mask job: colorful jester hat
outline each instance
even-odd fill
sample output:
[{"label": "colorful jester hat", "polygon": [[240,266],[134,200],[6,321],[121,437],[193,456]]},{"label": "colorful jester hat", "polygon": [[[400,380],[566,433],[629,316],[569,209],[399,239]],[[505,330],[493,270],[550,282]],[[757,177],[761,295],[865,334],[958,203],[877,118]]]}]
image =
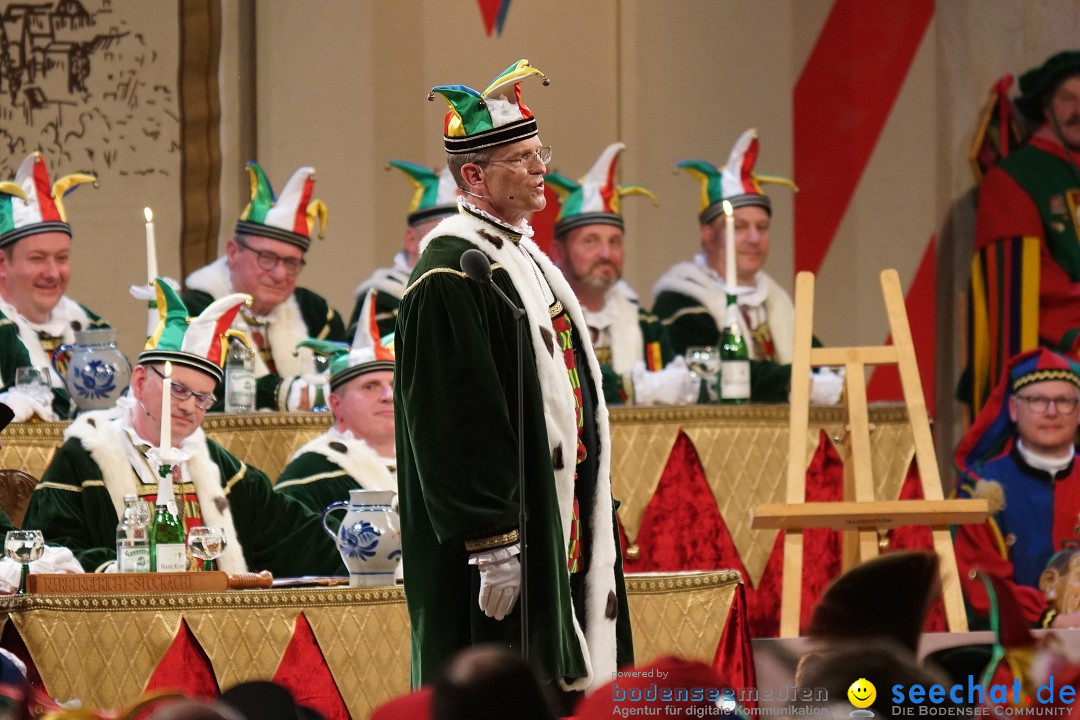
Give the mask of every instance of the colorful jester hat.
[{"label": "colorful jester hat", "polygon": [[521,102],[520,81],[533,74],[541,77],[545,86],[550,82],[543,73],[529,64],[528,60],[522,59],[498,75],[482,94],[464,85],[446,85],[433,87],[428,97],[430,101],[439,93],[450,107],[444,121],[444,147],[448,154],[470,153],[527,139],[536,135],[538,131],[532,112]]},{"label": "colorful jester hat", "polygon": [[150,337],[138,359],[138,364],[170,362],[194,368],[212,376],[219,384],[223,378],[222,367],[226,357],[229,337],[238,337],[246,342],[242,334],[229,328],[242,305],[251,303],[250,295],[236,293],[225,296],[211,303],[199,316],[189,318],[186,306],[168,283],[161,278],[154,280],[160,320],[154,334]]},{"label": "colorful jester hat", "polygon": [[35,152],[26,158],[19,167],[13,183],[0,183],[0,248],[5,247],[23,238],[38,234],[53,232],[61,232],[71,236],[71,231],[61,199],[81,183],[96,183],[96,177],[86,174],[73,174],[61,178],[50,185],[47,167],[40,152]]},{"label": "colorful jester hat", "polygon": [[387,166],[399,169],[407,176],[415,191],[409,207],[408,225],[413,227],[457,213],[457,199],[460,192],[447,166],[438,175],[427,167],[406,161],[390,160]]},{"label": "colorful jester hat", "polygon": [[704,160],[688,160],[677,163],[677,167],[685,170],[701,182],[701,211],[698,218],[702,225],[708,224],[723,213],[723,200],[729,201],[732,207],[755,206],[763,208],[771,215],[771,204],[769,198],[762,192],[761,183],[770,183],[787,185],[797,192],[798,188],[792,181],[778,177],[758,175],[753,172],[759,151],[759,143],[755,129],[749,129],[742,134],[734,145],[726,165],[721,170]]},{"label": "colorful jester hat", "polygon": [[1009,399],[1014,393],[1031,384],[1052,380],[1063,380],[1080,387],[1080,365],[1045,348],[1037,348],[1015,356],[1004,371],[1002,377],[973,423],[960,442],[954,454],[954,463],[962,479],[978,480],[977,467],[1009,451],[1014,433],[1014,429],[1009,412]]},{"label": "colorful jester hat", "polygon": [[264,237],[289,243],[299,247],[306,252],[310,246],[311,232],[316,222],[319,221],[319,237],[323,238],[329,212],[321,200],[311,200],[315,176],[314,167],[303,167],[294,172],[286,184],[280,196],[276,198],[264,171],[254,162],[249,162],[247,166],[251,188],[251,200],[241,215],[236,226],[236,234]]},{"label": "colorful jester hat", "polygon": [[[366,328],[362,322],[358,325],[351,350],[346,344],[317,339],[307,339],[298,343],[297,348],[305,347],[330,359],[330,390],[335,392],[353,379],[369,373],[381,371],[395,371],[395,357],[393,347],[393,334],[380,339],[374,319],[374,313],[370,313]],[[375,304],[369,303],[373,310]]]},{"label": "colorful jester hat", "polygon": [[607,147],[586,175],[576,182],[556,172],[550,172],[545,177],[545,183],[551,186],[560,196],[562,202],[560,213],[554,227],[555,236],[561,237],[573,228],[594,224],[608,224],[623,228],[624,224],[620,213],[621,197],[629,195],[643,195],[651,198],[657,204],[656,196],[645,187],[636,185],[620,186],[615,185],[616,169],[620,153],[626,147],[622,142],[616,142]]}]

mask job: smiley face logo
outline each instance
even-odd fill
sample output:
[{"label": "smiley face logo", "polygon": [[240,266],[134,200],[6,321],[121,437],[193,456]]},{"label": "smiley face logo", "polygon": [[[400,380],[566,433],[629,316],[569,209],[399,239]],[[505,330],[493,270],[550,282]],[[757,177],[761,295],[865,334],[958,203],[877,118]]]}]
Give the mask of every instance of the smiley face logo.
[{"label": "smiley face logo", "polygon": [[847,693],[848,698],[852,705],[857,708],[866,708],[872,704],[876,698],[876,689],[873,684],[864,678],[860,678],[849,686]]}]

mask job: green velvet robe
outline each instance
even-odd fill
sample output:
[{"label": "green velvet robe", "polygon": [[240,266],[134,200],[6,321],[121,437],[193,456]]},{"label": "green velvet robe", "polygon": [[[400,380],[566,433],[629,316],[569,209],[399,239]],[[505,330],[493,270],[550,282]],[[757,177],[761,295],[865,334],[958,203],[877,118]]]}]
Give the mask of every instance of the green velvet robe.
[{"label": "green velvet robe", "polygon": [[[269,570],[276,576],[296,576],[312,574],[342,575],[346,573],[335,545],[322,528],[318,517],[290,498],[274,493],[264,473],[241,462],[213,440],[205,439],[205,452],[197,453],[187,465],[198,496],[204,523],[225,527],[229,545],[217,566],[228,572]],[[57,450],[32,497],[23,526],[41,530],[48,542],[67,546],[87,571],[100,570],[115,558],[116,527],[124,493],[134,492],[141,482],[123,452],[124,437],[110,419],[111,410],[83,413],[67,431],[65,443]]]},{"label": "green velvet robe", "polygon": [[[468,561],[470,553],[515,544],[518,527],[515,319],[493,289],[470,281],[459,269],[461,252],[478,245],[496,262],[494,281],[514,303],[526,308],[524,371],[524,460],[528,513],[530,659],[546,679],[579,689],[609,681],[617,661],[632,661],[632,645],[611,496],[607,422],[595,359],[579,370],[582,387],[596,402],[595,430],[600,444],[597,475],[579,483],[596,491],[580,498],[584,540],[583,571],[569,577],[566,554],[577,436],[572,394],[545,303],[538,306],[536,280],[528,269],[524,275],[514,235],[494,224],[464,213],[446,220],[429,235],[398,314],[395,395],[398,470],[406,595],[412,627],[412,677],[414,685],[433,681],[444,663],[459,650],[474,643],[497,642],[517,647],[520,635],[520,602],[502,622],[487,618],[478,607],[479,573]],[[522,240],[579,328],[585,323],[568,284],[530,240]],[[516,287],[532,282],[523,297]],[[588,337],[579,339],[590,356]],[[584,627],[574,618],[577,604]]]}]

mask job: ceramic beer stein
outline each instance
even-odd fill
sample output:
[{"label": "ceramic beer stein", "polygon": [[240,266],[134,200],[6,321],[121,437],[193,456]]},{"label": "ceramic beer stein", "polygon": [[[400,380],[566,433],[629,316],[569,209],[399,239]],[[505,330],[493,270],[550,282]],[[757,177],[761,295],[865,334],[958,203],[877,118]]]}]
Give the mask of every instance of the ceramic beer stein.
[{"label": "ceramic beer stein", "polygon": [[115,328],[100,328],[75,332],[76,343],[62,345],[53,352],[52,366],[64,380],[68,390],[79,411],[111,408],[129,385],[131,373],[131,364],[117,346]]},{"label": "ceramic beer stein", "polygon": [[[322,515],[323,529],[334,539],[350,575],[350,587],[394,585],[394,575],[401,558],[401,541],[398,515],[391,504],[396,493],[392,491],[381,491],[354,489],[349,491],[350,501],[339,501],[327,506]],[[328,527],[327,521],[329,513],[344,508],[346,512],[336,533]]]}]

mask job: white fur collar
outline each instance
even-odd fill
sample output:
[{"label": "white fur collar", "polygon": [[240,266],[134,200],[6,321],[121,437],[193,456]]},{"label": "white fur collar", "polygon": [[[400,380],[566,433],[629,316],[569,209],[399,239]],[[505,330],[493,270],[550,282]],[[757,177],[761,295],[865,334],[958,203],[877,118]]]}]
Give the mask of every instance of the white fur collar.
[{"label": "white fur collar", "polygon": [[[544,403],[544,413],[550,452],[560,446],[566,461],[563,468],[554,472],[562,523],[564,547],[568,545],[573,502],[577,424],[573,393],[562,353],[557,346],[552,353],[540,329],[555,337],[543,290],[535,275],[530,258],[547,282],[551,291],[569,313],[589,361],[589,372],[597,399],[595,420],[600,440],[597,486],[591,523],[593,530],[593,552],[586,580],[587,637],[575,619],[574,624],[589,675],[566,687],[574,690],[595,687],[608,681],[616,669],[615,621],[605,618],[608,595],[615,590],[614,566],[616,558],[611,509],[609,423],[600,382],[601,376],[582,311],[571,288],[557,268],[532,240],[521,237],[520,246],[529,255],[526,259],[502,227],[465,213],[444,219],[421,242],[421,253],[432,240],[441,236],[459,237],[481,249],[509,275],[523,303]],[[479,232],[504,238],[502,246],[497,248]]]},{"label": "white fur collar", "polygon": [[[123,511],[123,495],[137,494],[136,473],[124,449],[132,444],[119,419],[123,409],[113,409],[81,413],[65,432],[65,438],[77,438],[101,471],[104,484],[119,518]],[[220,468],[211,460],[204,435],[191,458],[182,465],[182,472],[194,485],[204,525],[223,527],[229,541],[224,554],[216,561],[219,569],[229,573],[248,572],[223,486],[227,478],[222,478]]]},{"label": "white fur collar", "polygon": [[636,300],[636,296],[626,283],[619,281],[605,294],[605,306],[597,313],[590,312],[587,308],[582,307],[585,318],[590,327],[607,332],[611,353],[611,363],[614,370],[621,375],[629,374],[637,361],[644,359],[644,341],[639,320],[639,306]]},{"label": "white fur collar", "polygon": [[[778,364],[788,364],[792,361],[794,338],[794,309],[790,296],[763,271],[759,271],[756,277],[757,286],[748,293],[740,293],[738,299],[739,305],[750,304],[759,299],[769,325]],[[708,310],[720,328],[724,326],[726,315],[726,293],[722,282],[707,268],[696,262],[689,261],[679,263],[670,268],[657,282],[653,289],[654,298],[664,291],[672,291],[695,299]],[[740,323],[745,337],[750,338],[749,329],[740,313]],[[747,342],[752,359],[757,359],[753,343]]]},{"label": "white fur collar", "polygon": [[366,280],[357,286],[354,292],[354,299],[358,299],[371,290],[388,294],[400,299],[408,283],[410,272],[395,268],[382,268],[377,270]]},{"label": "white fur collar", "polygon": [[46,323],[34,324],[17,311],[14,307],[0,296],[0,309],[17,327],[20,340],[27,350],[32,366],[49,368],[50,379],[53,387],[65,388],[64,380],[52,368],[52,358],[43,349],[37,334],[37,330],[43,330],[51,335],[61,337],[64,344],[74,343],[75,337],[72,322],[78,322],[84,330],[90,329],[93,321],[83,308],[76,302],[66,295],[61,297]]},{"label": "white fur collar", "polygon": [[[296,344],[311,337],[294,294],[280,304],[264,318],[267,323],[267,333],[277,374],[282,377],[299,376],[302,371],[302,357],[311,351],[302,350],[300,355],[296,355]],[[216,300],[233,292],[227,256],[223,255],[213,262],[191,273],[185,283],[187,288],[207,293]],[[250,339],[252,330],[242,317],[242,313],[238,313],[231,327],[241,331]],[[255,376],[262,377],[271,373],[257,352],[255,358]]]},{"label": "white fur collar", "polygon": [[[395,460],[380,457],[364,440],[356,438],[350,431],[340,432],[332,426],[328,431],[316,437],[298,449],[290,459],[290,463],[301,455],[310,452],[320,455],[339,467],[363,489],[397,492],[396,475],[391,473]],[[333,445],[345,446],[346,451],[342,452]]]}]

